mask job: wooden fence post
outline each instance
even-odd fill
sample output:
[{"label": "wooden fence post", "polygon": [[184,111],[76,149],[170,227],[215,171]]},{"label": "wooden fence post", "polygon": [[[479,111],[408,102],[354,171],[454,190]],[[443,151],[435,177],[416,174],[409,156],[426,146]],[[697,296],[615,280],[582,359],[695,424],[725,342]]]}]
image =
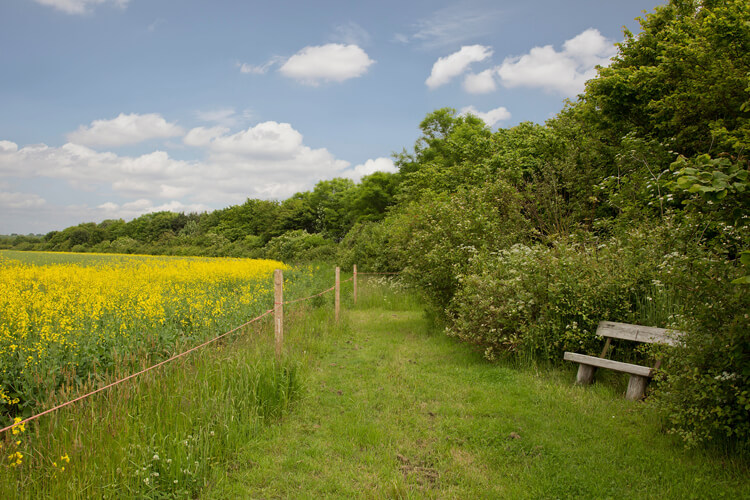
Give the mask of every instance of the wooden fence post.
[{"label": "wooden fence post", "polygon": [[337,266],[335,269],[335,320],[338,324],[340,312],[340,267]]},{"label": "wooden fence post", "polygon": [[275,341],[275,348],[277,360],[281,358],[283,341],[283,275],[282,270],[276,269],[274,273],[274,309]]},{"label": "wooden fence post", "polygon": [[353,297],[354,303],[356,306],[357,300],[357,265],[355,265],[357,264],[353,265]]}]

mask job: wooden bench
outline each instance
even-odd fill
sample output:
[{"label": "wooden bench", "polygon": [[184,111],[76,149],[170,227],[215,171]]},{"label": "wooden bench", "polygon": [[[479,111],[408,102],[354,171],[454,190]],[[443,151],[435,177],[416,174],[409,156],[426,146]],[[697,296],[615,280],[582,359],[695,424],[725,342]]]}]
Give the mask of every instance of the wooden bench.
[{"label": "wooden bench", "polygon": [[659,328],[604,321],[598,324],[596,335],[605,338],[606,342],[600,357],[591,356],[569,352],[564,352],[564,360],[580,363],[575,384],[586,385],[593,383],[594,374],[597,367],[605,368],[630,374],[630,377],[626,394],[626,399],[637,400],[643,398],[646,387],[655,370],[659,368],[661,362],[659,359],[653,367],[649,367],[610,360],[605,358],[613,338],[646,343],[660,343],[674,346],[677,342],[681,332]]}]

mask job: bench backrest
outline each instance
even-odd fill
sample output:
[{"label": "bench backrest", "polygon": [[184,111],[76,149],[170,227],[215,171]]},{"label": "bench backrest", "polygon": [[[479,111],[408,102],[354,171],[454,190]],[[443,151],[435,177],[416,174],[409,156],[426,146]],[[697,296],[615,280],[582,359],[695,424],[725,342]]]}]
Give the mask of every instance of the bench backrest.
[{"label": "bench backrest", "polygon": [[681,333],[677,331],[659,328],[606,321],[601,321],[598,326],[596,335],[603,337],[607,337],[647,343],[659,343],[671,345],[676,345],[679,339]]}]

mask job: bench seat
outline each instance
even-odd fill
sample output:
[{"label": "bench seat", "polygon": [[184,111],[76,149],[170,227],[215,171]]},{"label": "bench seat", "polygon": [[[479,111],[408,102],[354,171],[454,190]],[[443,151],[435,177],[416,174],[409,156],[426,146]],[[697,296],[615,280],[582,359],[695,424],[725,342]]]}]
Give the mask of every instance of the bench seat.
[{"label": "bench seat", "polygon": [[579,364],[576,380],[577,385],[587,385],[593,382],[596,368],[604,368],[625,373],[630,375],[626,397],[627,399],[638,400],[644,397],[646,386],[660,364],[658,360],[654,368],[611,360],[605,358],[610,346],[611,338],[644,343],[658,343],[676,346],[682,333],[672,330],[607,321],[600,321],[595,335],[607,339],[604,348],[599,357],[569,352],[564,352],[564,360],[574,362]]},{"label": "bench seat", "polygon": [[564,352],[564,360],[608,369],[644,377],[652,377],[654,369],[648,367],[592,356],[569,352]]}]

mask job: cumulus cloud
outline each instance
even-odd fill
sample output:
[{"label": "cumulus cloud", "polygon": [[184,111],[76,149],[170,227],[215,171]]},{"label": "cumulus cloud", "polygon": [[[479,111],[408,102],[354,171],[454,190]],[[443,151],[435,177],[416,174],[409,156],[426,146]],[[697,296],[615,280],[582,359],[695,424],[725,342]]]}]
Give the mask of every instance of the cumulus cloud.
[{"label": "cumulus cloud", "polygon": [[479,45],[473,45],[469,46],[464,46],[458,51],[448,56],[439,58],[434,64],[430,75],[425,82],[430,89],[433,89],[448,83],[455,77],[461,74],[467,70],[471,63],[485,60],[492,55],[492,51],[490,47]]},{"label": "cumulus cloud", "polygon": [[110,120],[94,120],[89,127],[81,126],[77,130],[68,134],[67,138],[71,142],[88,146],[120,146],[138,143],[146,140],[179,136],[184,135],[184,130],[175,124],[169,123],[160,115],[156,113],[146,114],[121,114]]},{"label": "cumulus cloud", "polygon": [[391,158],[382,157],[374,159],[369,159],[363,164],[357,165],[351,169],[344,172],[342,176],[353,180],[357,182],[363,177],[377,172],[396,173],[398,170]]},{"label": "cumulus cloud", "polygon": [[[195,161],[184,161],[173,158],[166,151],[156,151],[138,156],[119,155],[113,152],[100,152],[82,144],[68,143],[59,147],[37,144],[20,147],[11,141],[0,141],[0,176],[3,180],[3,202],[7,205],[32,207],[40,221],[59,221],[62,227],[85,220],[101,220],[115,214],[126,218],[150,211],[164,209],[169,204],[174,207],[213,208],[241,202],[247,198],[284,199],[297,192],[311,189],[319,180],[343,176],[351,164],[335,157],[327,149],[307,147],[301,133],[288,124],[269,121],[233,133],[224,127],[198,127],[189,131],[183,139],[186,144],[198,148],[203,157]],[[76,204],[81,198],[81,190],[92,192],[93,196],[111,192],[110,205],[92,207],[78,205],[74,208],[40,203],[41,197],[23,196],[16,193],[24,180],[41,178],[61,181],[55,198],[62,199],[67,196]],[[357,167],[360,176],[376,169],[389,169],[379,158],[374,168],[370,163]],[[30,227],[36,224],[30,213],[13,217],[25,217]],[[0,225],[0,232],[6,231],[10,222],[3,221]],[[148,200],[148,205],[138,200]]]},{"label": "cumulus cloud", "polygon": [[332,43],[320,46],[309,46],[304,48],[284,62],[278,71],[283,75],[296,80],[304,84],[315,86],[325,82],[341,82],[364,75],[370,66],[375,62],[357,45]]},{"label": "cumulus cloud", "polygon": [[278,159],[291,158],[303,148],[302,135],[289,124],[269,121],[230,135],[219,135],[210,140],[208,146],[214,153],[238,155],[259,159],[263,158]]},{"label": "cumulus cloud", "polygon": [[125,8],[129,2],[129,0],[34,0],[38,3],[46,6],[50,6],[56,9],[69,14],[86,14],[90,12],[92,8],[98,5],[108,3],[113,4],[121,8]]},{"label": "cumulus cloud", "polygon": [[9,210],[18,209],[29,209],[42,206],[46,203],[46,200],[35,194],[12,192],[0,192],[0,208]]},{"label": "cumulus cloud", "polygon": [[207,146],[212,140],[229,132],[228,128],[221,126],[217,126],[213,127],[197,127],[190,130],[183,139],[184,143],[190,146],[199,147]]},{"label": "cumulus cloud", "polygon": [[511,113],[504,107],[500,107],[484,112],[480,112],[473,106],[468,106],[461,109],[460,114],[464,115],[471,114],[480,118],[490,127],[496,124],[497,122],[507,120],[511,118]]},{"label": "cumulus cloud", "polygon": [[466,76],[463,83],[463,87],[466,92],[473,94],[483,94],[492,92],[496,90],[496,83],[493,75],[494,73],[493,69],[488,69],[477,74],[471,73]]},{"label": "cumulus cloud", "polygon": [[504,87],[529,87],[538,88],[568,96],[574,96],[584,90],[586,81],[596,76],[596,65],[606,66],[617,52],[614,42],[602,36],[598,30],[591,28],[564,43],[562,51],[558,51],[551,45],[532,48],[528,54],[506,58],[496,71]]},{"label": "cumulus cloud", "polygon": [[138,199],[133,201],[120,204],[109,202],[104,203],[97,206],[99,218],[112,219],[121,218],[126,220],[134,218],[146,213],[150,213],[163,211],[182,212],[190,213],[193,212],[199,213],[211,210],[209,206],[202,204],[185,204],[175,200],[157,205],[148,199]]}]

